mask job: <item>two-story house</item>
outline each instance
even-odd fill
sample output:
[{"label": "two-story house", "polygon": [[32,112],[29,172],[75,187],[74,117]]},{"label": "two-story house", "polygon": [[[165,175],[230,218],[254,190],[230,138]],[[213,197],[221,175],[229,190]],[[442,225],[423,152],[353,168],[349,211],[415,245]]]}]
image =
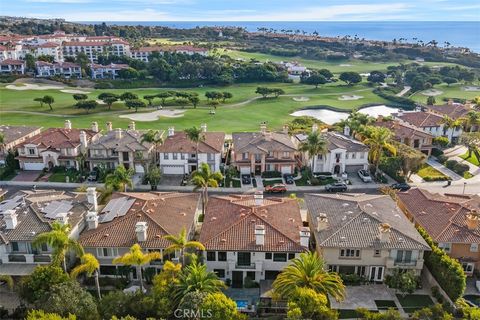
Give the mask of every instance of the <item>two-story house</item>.
[{"label": "two-story house", "polygon": [[[323,132],[322,134],[328,142],[328,150],[326,154],[317,154],[314,160],[306,152],[301,155],[304,163],[309,163],[313,173],[320,173],[329,172],[334,174],[353,173],[361,169],[367,169],[369,164],[368,161],[368,156],[369,148],[361,142],[347,135],[341,134],[337,132]],[[304,134],[296,134],[295,139],[296,143],[298,146],[306,140],[308,136]],[[314,125],[312,131],[318,130],[318,126]]]},{"label": "two-story house", "polygon": [[232,164],[239,170],[241,174],[249,174],[251,173],[260,174],[266,171],[278,171],[284,173],[293,173],[297,164],[296,156],[297,154],[297,148],[286,131],[280,132],[273,132],[267,131],[266,123],[262,123],[260,127],[260,132],[249,132],[233,133],[233,149],[231,154]]},{"label": "two-story house", "polygon": [[73,129],[70,121],[66,119],[64,128],[50,128],[34,136],[27,139],[17,147],[19,154],[17,158],[21,169],[26,170],[42,170],[46,168],[50,169],[56,166],[64,166],[68,168],[74,168],[79,169],[79,164],[78,157],[82,154],[86,154],[89,142],[96,140],[99,136],[98,131],[83,129]]},{"label": "two-story house", "polygon": [[[155,145],[142,141],[143,131],[136,130],[133,120],[126,130],[119,128],[113,129],[111,121],[107,123],[107,130],[104,135],[93,141],[88,146],[88,159],[91,171],[101,163],[110,169],[114,169],[121,164],[127,169],[132,168],[138,173],[143,173],[145,168],[153,158]],[[91,127],[98,127],[98,123],[94,122]]]},{"label": "two-story house", "polygon": [[82,72],[80,64],[73,63],[69,62],[59,62],[51,63],[43,61],[38,61],[35,63],[36,73],[36,77],[44,77],[61,76],[67,78],[82,78]]},{"label": "two-story house", "polygon": [[5,157],[9,150],[15,151],[17,146],[23,142],[27,139],[32,137],[40,133],[41,129],[40,127],[14,126],[4,125],[0,125],[0,134],[2,134],[4,140],[2,144],[0,144],[0,164],[4,164]]},{"label": "two-story house", "polygon": [[208,269],[216,273],[220,279],[231,281],[233,287],[242,287],[247,276],[251,281],[274,280],[288,263],[302,252],[308,249],[310,234],[309,229],[303,226],[298,202],[294,199],[269,197],[264,199],[262,192],[252,195],[212,196],[208,202],[199,240],[205,247],[204,259]]},{"label": "two-story house", "polygon": [[408,218],[410,220],[417,225],[421,226],[440,247],[450,256],[459,260],[463,267],[466,275],[472,275],[475,269],[480,269],[480,196],[476,195],[444,194],[446,195],[435,194],[423,189],[414,188],[404,192],[397,192],[398,204]]},{"label": "two-story house", "polygon": [[87,195],[71,192],[50,190],[20,191],[0,203],[0,274],[16,276],[29,275],[37,265],[51,263],[52,248],[45,244],[39,247],[32,246],[32,241],[41,233],[51,231],[53,222],[71,225],[70,237],[76,239],[85,226],[85,218],[89,210],[95,210],[96,202],[96,195],[95,188],[89,188]]},{"label": "two-story house", "polygon": [[[116,193],[106,205],[97,212],[92,211],[87,214],[87,230],[81,233],[79,240],[86,252],[95,255],[100,263],[100,276],[116,276],[121,274],[119,269],[123,266],[112,264],[113,259],[128,252],[131,246],[138,243],[144,251],[156,251],[164,253],[161,260],[152,261],[146,268],[161,269],[165,260],[179,258],[179,252],[169,254],[163,252],[171,243],[163,237],[167,235],[178,235],[185,228],[189,241],[193,238],[198,217],[201,212],[200,198],[198,193],[164,193],[151,192],[147,193]],[[137,269],[131,269],[131,278],[137,279]]]},{"label": "two-story house", "polygon": [[430,157],[433,146],[433,141],[434,137],[431,133],[426,132],[415,126],[403,121],[395,120],[388,121],[384,120],[380,115],[374,125],[378,127],[384,127],[389,129],[393,132],[395,140],[399,142],[409,146],[429,156]]},{"label": "two-story house", "polygon": [[[167,136],[162,144],[157,148],[159,163],[162,170],[163,174],[169,174],[173,175],[188,174],[196,170],[201,163],[207,163],[213,172],[220,171],[220,167],[224,151],[225,133],[221,132],[207,132],[207,124],[201,124],[202,133],[202,137],[198,144],[198,150],[196,143],[191,141],[184,131],[175,132],[174,127],[169,127]],[[197,149],[198,151],[198,159],[197,156]]]},{"label": "two-story house", "polygon": [[357,274],[372,282],[382,282],[387,274],[391,273],[395,269],[413,270],[418,276],[423,268],[424,252],[430,250],[429,246],[388,195],[346,194],[307,194],[305,199],[308,210],[308,221],[316,243],[316,249],[325,260],[329,270],[345,274]]},{"label": "two-story house", "polygon": [[6,59],[2,61],[0,61],[0,75],[1,73],[12,74],[23,74],[25,73],[26,65],[25,61],[21,60],[11,59]]},{"label": "two-story house", "polygon": [[95,64],[93,63],[89,65],[91,72],[90,74],[92,79],[115,79],[119,77],[119,74],[120,70],[126,69],[130,68],[128,64],[117,64],[111,63],[107,65]]}]

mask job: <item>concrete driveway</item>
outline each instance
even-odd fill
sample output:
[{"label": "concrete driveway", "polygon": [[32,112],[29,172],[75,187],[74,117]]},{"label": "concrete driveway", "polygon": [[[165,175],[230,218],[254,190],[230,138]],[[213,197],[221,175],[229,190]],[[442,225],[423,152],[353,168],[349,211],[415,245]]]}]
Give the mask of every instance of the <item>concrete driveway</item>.
[{"label": "concrete driveway", "polygon": [[14,181],[18,181],[31,182],[35,181],[38,177],[40,175],[41,171],[18,171],[18,174],[11,180]]},{"label": "concrete driveway", "polygon": [[181,183],[183,178],[183,175],[162,175],[159,186],[160,185],[163,186],[180,186]]}]

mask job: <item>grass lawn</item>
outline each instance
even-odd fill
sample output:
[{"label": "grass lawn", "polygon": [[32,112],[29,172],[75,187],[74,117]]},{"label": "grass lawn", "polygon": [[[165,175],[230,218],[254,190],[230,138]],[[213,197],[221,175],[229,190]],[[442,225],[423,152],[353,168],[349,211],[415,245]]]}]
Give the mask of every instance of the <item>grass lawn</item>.
[{"label": "grass lawn", "polygon": [[57,173],[53,173],[48,179],[49,182],[66,182],[66,174],[63,172],[55,172]]},{"label": "grass lawn", "polygon": [[262,182],[265,187],[268,186],[276,184],[283,184],[283,180],[281,179],[267,180],[263,179]]},{"label": "grass lawn", "polygon": [[412,313],[417,310],[430,306],[434,304],[432,298],[428,295],[421,295],[415,294],[403,296],[397,293],[397,297],[403,309],[406,313]]},{"label": "grass lawn", "polygon": [[230,179],[229,177],[226,177],[225,181],[226,187],[230,188],[231,183],[232,183],[232,187],[235,188],[240,188],[241,186],[241,184],[239,180]]},{"label": "grass lawn", "polygon": [[427,164],[423,164],[421,169],[419,170],[417,174],[425,180],[434,181],[443,181],[448,179],[448,177],[439,171]]},{"label": "grass lawn", "polygon": [[[444,92],[436,97],[435,95],[436,104],[440,105],[447,103],[441,99],[444,98],[455,98],[468,99],[470,100],[480,95],[480,91],[466,91],[462,88],[466,86],[471,86],[480,85],[478,81],[476,83],[467,85],[458,83],[459,84],[451,84],[449,87],[447,84],[443,84],[435,85],[433,89],[438,90]],[[421,90],[420,92],[417,92],[409,97],[414,100],[423,104],[426,104],[428,96],[422,94]]]},{"label": "grass lawn", "polygon": [[459,157],[477,166],[480,166],[480,158],[479,160],[473,152],[472,151],[471,157],[468,157],[468,152],[467,152]]},{"label": "grass lawn", "polygon": [[398,310],[398,308],[394,301],[392,300],[375,300],[375,303],[378,309],[381,310],[388,310],[389,308],[393,308]]}]

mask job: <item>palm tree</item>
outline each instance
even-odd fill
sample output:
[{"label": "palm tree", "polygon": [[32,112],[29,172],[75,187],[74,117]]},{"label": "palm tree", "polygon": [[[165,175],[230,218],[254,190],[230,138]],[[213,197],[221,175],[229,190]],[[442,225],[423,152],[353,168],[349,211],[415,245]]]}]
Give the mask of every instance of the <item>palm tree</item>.
[{"label": "palm tree", "polygon": [[52,262],[59,265],[63,262],[63,267],[65,272],[67,272],[66,257],[67,253],[73,251],[78,256],[83,256],[84,251],[81,245],[76,240],[69,238],[71,227],[67,224],[61,224],[57,222],[53,222],[51,226],[52,230],[47,232],[42,233],[37,236],[32,243],[33,247],[39,247],[43,244],[46,244],[52,248],[53,248],[53,257]]},{"label": "palm tree", "polygon": [[111,261],[115,264],[121,264],[129,266],[136,266],[139,271],[139,275],[141,290],[143,293],[143,283],[142,266],[149,263],[153,260],[161,259],[162,256],[160,252],[151,252],[144,254],[139,244],[134,244],[130,249],[128,253],[126,253],[122,256],[116,258]]},{"label": "palm tree", "polygon": [[387,150],[394,155],[396,155],[396,149],[394,145],[390,143],[392,140],[392,132],[388,128],[380,127],[374,127],[370,126],[366,128],[367,138],[363,142],[370,147],[369,155],[369,159],[371,163],[375,165],[375,173],[378,169],[379,163],[381,158],[383,154],[383,150]]},{"label": "palm tree", "polygon": [[12,290],[14,286],[14,282],[13,278],[9,275],[0,275],[0,282],[5,282],[7,286],[10,290]]},{"label": "palm tree", "polygon": [[202,163],[199,169],[193,172],[192,175],[191,181],[195,186],[194,191],[202,190],[202,214],[205,214],[205,210],[208,199],[208,187],[214,187],[214,188],[218,187],[219,183],[223,178],[223,175],[219,172],[212,172],[209,165],[206,163]]},{"label": "palm tree", "polygon": [[226,287],[223,281],[219,280],[215,273],[207,271],[206,265],[199,263],[195,256],[192,263],[186,267],[184,267],[179,276],[176,284],[174,284],[173,291],[173,299],[177,305],[185,295],[192,292],[213,293],[218,292]]},{"label": "palm tree", "polygon": [[451,133],[449,139],[451,141],[453,134],[453,129],[460,127],[462,125],[462,121],[457,119],[458,120],[455,120],[450,117],[446,115],[442,118],[441,123],[442,125],[443,123],[443,135],[446,135],[448,130],[452,128]]},{"label": "palm tree", "polygon": [[277,277],[273,284],[274,293],[281,298],[287,298],[298,288],[307,288],[312,289],[316,292],[324,295],[330,294],[338,300],[343,300],[345,296],[345,287],[340,276],[336,273],[325,271],[325,264],[323,259],[315,252],[304,252],[297,258],[291,260],[291,264],[284,268],[282,272]]},{"label": "palm tree", "polygon": [[182,265],[185,265],[185,250],[191,248],[200,250],[204,252],[205,248],[201,242],[195,241],[188,241],[187,237],[186,229],[185,226],[177,236],[173,235],[167,235],[163,238],[167,240],[172,243],[165,250],[167,253],[179,251],[182,258]]},{"label": "palm tree", "polygon": [[[480,125],[480,112],[477,112],[473,110],[472,110],[468,112],[463,120],[465,125],[465,129],[471,132],[473,131],[474,126],[476,126]],[[0,146],[1,144],[1,137],[0,139]]]},{"label": "palm tree", "polygon": [[300,144],[299,151],[306,152],[311,159],[312,163],[312,172],[316,169],[315,162],[318,155],[326,155],[328,151],[328,142],[323,135],[318,132],[319,131],[315,131],[310,133],[305,141]]},{"label": "palm tree", "polygon": [[114,172],[107,175],[105,179],[105,189],[111,189],[115,191],[123,190],[125,192],[127,191],[127,187],[133,188],[133,184],[132,177],[134,172],[132,168],[127,170],[122,164],[116,168]]},{"label": "palm tree", "polygon": [[199,144],[200,142],[205,140],[205,135],[202,131],[202,130],[198,128],[194,127],[186,129],[185,130],[186,135],[189,140],[196,144],[196,151],[197,167],[199,166],[198,153]]},{"label": "palm tree", "polygon": [[88,277],[92,277],[92,274],[95,278],[95,286],[96,284],[98,298],[101,299],[101,296],[99,280],[99,268],[100,266],[98,261],[93,254],[85,253],[81,258],[81,264],[77,266],[70,272],[71,278],[76,279],[80,274],[85,273]]},{"label": "palm tree", "polygon": [[156,165],[158,160],[157,157],[157,150],[159,146],[163,143],[163,139],[159,130],[150,130],[148,131],[142,135],[141,140],[142,143],[146,142],[149,143],[153,144],[155,146],[154,153],[154,161]]}]

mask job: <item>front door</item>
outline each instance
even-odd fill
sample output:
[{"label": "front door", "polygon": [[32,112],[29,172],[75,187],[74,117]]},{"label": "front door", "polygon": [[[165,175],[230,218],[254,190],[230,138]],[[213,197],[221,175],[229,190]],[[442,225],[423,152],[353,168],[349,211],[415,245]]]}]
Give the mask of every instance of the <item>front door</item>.
[{"label": "front door", "polygon": [[256,165],[255,168],[255,175],[260,175],[261,173],[261,165]]},{"label": "front door", "polygon": [[384,267],[382,266],[373,266],[371,267],[370,268],[370,281],[375,282],[379,282],[383,281],[384,269]]},{"label": "front door", "polygon": [[334,174],[339,174],[340,172],[340,165],[335,165],[334,170]]},{"label": "front door", "polygon": [[243,271],[233,271],[232,274],[232,288],[243,288]]}]

